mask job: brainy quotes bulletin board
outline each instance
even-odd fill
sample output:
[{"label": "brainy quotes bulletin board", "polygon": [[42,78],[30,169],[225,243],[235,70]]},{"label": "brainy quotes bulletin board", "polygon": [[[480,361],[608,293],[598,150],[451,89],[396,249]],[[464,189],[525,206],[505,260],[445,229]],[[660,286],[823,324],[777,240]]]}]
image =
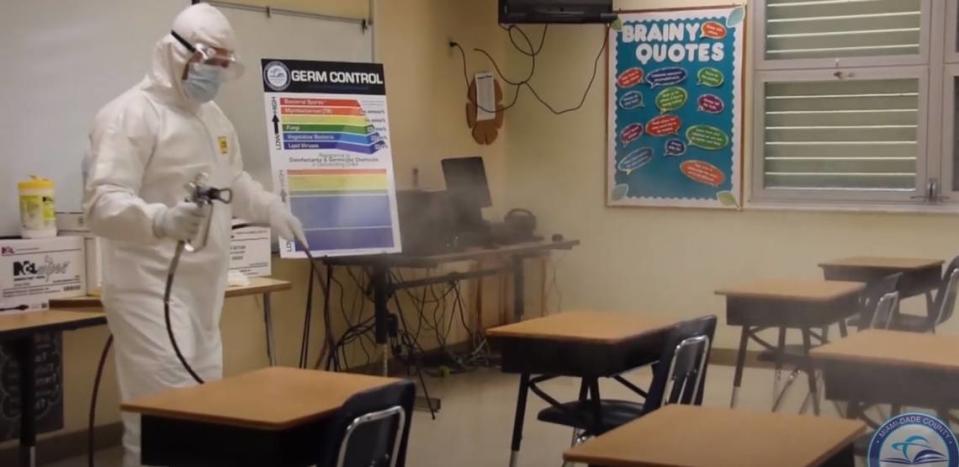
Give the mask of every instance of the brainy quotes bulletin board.
[{"label": "brainy quotes bulletin board", "polygon": [[718,8],[621,13],[609,32],[608,175],[607,203],[612,206],[669,206],[737,209],[742,203],[742,102],[745,9],[742,5]]}]

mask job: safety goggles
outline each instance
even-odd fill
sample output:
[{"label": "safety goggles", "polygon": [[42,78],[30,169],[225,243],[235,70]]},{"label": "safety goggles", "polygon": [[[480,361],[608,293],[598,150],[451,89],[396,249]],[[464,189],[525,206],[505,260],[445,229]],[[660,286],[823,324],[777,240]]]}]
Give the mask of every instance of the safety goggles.
[{"label": "safety goggles", "polygon": [[238,78],[243,74],[245,68],[234,52],[228,52],[202,43],[192,44],[173,30],[170,34],[182,45],[189,51],[199,57],[199,63],[221,67],[224,71],[224,78],[230,80]]}]

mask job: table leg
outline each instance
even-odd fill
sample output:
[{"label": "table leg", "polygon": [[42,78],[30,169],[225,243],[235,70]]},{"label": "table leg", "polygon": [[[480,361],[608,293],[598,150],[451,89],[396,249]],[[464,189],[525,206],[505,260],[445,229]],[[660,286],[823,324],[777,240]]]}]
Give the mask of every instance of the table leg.
[{"label": "table leg", "polygon": [[523,373],[520,377],[520,383],[518,391],[517,403],[512,436],[510,460],[509,463],[510,467],[516,467],[518,462],[518,456],[521,444],[523,427],[529,388],[530,376],[528,373]]},{"label": "table leg", "polygon": [[271,367],[276,365],[275,345],[271,304],[271,293],[268,292],[263,294],[263,308],[266,339],[266,348],[268,360]]},{"label": "table leg", "polygon": [[742,382],[744,368],[746,355],[746,351],[748,344],[749,333],[748,326],[743,326],[742,328],[738,351],[734,377],[733,386],[730,404],[730,408],[735,408],[737,401],[738,392]]},{"label": "table leg", "polygon": [[812,348],[810,328],[802,328],[803,343],[804,365],[806,368],[810,396],[812,399],[813,411],[816,416],[820,415],[820,410],[818,392],[818,386],[815,372],[815,368],[809,355],[810,351]]},{"label": "table leg", "polygon": [[388,376],[388,358],[389,354],[388,341],[388,312],[387,303],[390,295],[389,284],[388,270],[385,266],[377,264],[372,267],[371,276],[371,280],[373,288],[374,302],[374,318],[375,342],[382,352],[382,372],[383,376]]},{"label": "table leg", "polygon": [[513,285],[513,292],[514,322],[518,322],[522,321],[525,313],[525,281],[524,258],[520,256],[514,256],[512,259]]},{"label": "table leg", "polygon": [[775,412],[778,407],[777,401],[779,400],[782,374],[783,358],[786,341],[786,333],[787,331],[785,327],[780,327],[778,333],[775,367],[773,391],[773,406],[772,410]]},{"label": "table leg", "polygon": [[19,372],[20,409],[19,460],[19,467],[35,467],[36,463],[35,377],[35,346],[32,334],[12,342],[12,349],[18,364]]},{"label": "table leg", "polygon": [[[590,378],[589,380],[590,404],[593,415],[594,423],[592,429],[592,436],[600,436],[605,430],[602,417],[602,408],[598,380],[597,378]],[[664,394],[664,398],[669,396]]]}]

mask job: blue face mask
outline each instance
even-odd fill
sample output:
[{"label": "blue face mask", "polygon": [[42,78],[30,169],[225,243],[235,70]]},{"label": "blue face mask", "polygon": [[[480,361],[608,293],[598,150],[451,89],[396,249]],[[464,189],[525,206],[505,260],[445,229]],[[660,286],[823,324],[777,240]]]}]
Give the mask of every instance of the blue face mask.
[{"label": "blue face mask", "polygon": [[195,63],[191,65],[187,77],[183,82],[183,89],[185,94],[192,100],[198,103],[205,103],[214,100],[223,81],[223,71],[222,67],[212,65]]}]

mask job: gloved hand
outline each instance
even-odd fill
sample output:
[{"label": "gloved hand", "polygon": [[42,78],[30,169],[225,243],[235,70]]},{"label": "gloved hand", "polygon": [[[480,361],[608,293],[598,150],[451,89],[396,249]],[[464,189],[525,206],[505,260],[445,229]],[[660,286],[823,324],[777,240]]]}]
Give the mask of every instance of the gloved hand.
[{"label": "gloved hand", "polygon": [[279,237],[290,241],[297,240],[307,247],[309,247],[305,235],[302,224],[289,210],[281,201],[277,200],[270,206],[270,225],[272,229]]},{"label": "gloved hand", "polygon": [[204,213],[203,208],[192,202],[181,201],[176,206],[168,208],[155,217],[154,222],[154,232],[158,237],[165,238],[170,238],[180,241],[189,241],[196,237],[198,233],[204,217]]}]

